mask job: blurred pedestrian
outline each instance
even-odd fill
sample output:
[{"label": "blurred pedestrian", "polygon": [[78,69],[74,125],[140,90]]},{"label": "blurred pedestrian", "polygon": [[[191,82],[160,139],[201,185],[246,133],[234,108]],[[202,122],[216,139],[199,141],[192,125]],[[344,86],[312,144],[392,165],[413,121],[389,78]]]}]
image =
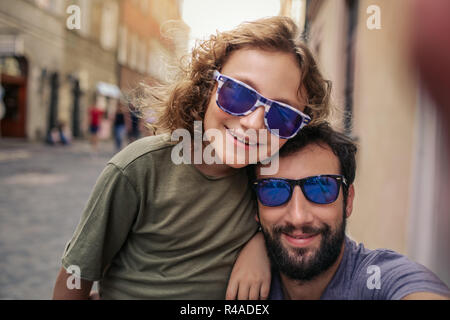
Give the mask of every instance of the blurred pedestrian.
[{"label": "blurred pedestrian", "polygon": [[59,141],[60,143],[64,145],[69,145],[71,141],[71,134],[69,129],[65,121],[61,121],[58,123]]},{"label": "blurred pedestrian", "polygon": [[100,127],[101,119],[103,112],[97,105],[97,104],[94,97],[94,102],[90,108],[89,110],[90,122],[89,128],[90,132],[90,140],[92,148],[94,152],[97,152],[98,148],[98,132]]},{"label": "blurred pedestrian", "polygon": [[113,127],[114,125],[114,138],[115,142],[116,150],[119,151],[122,149],[122,144],[124,139],[125,131],[126,133],[125,122],[125,117],[122,105],[119,103],[115,114]]}]

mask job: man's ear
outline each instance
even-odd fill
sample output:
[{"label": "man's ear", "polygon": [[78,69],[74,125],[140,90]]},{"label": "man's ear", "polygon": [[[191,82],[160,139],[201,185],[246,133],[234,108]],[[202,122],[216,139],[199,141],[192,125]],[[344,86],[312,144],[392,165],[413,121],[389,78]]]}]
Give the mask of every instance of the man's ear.
[{"label": "man's ear", "polygon": [[353,184],[349,186],[347,194],[346,208],[345,209],[346,214],[346,218],[349,218],[352,212],[353,208],[353,202],[355,195],[355,191],[354,186]]}]

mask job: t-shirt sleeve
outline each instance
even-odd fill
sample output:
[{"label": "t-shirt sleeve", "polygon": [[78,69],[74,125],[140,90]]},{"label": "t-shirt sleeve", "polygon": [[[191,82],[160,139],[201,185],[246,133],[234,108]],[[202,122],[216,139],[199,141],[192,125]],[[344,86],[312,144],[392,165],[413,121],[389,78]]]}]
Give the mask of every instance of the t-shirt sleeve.
[{"label": "t-shirt sleeve", "polygon": [[[445,296],[450,296],[450,292],[448,287],[437,276],[424,266],[408,259],[407,257],[390,250],[376,251],[375,249],[371,258],[366,260],[363,269],[367,271],[363,281],[366,285],[364,289],[366,298],[369,295],[376,299],[389,300],[399,300],[412,293],[419,292],[430,292]],[[375,280],[377,271],[379,273],[380,281]]]},{"label": "t-shirt sleeve", "polygon": [[139,208],[139,199],[135,188],[119,168],[110,163],[105,167],[95,185],[79,223],[71,239],[66,245],[62,259],[62,264],[65,269],[72,265],[79,266],[81,274],[80,278],[92,281],[101,279],[104,271],[125,242],[132,226]]}]

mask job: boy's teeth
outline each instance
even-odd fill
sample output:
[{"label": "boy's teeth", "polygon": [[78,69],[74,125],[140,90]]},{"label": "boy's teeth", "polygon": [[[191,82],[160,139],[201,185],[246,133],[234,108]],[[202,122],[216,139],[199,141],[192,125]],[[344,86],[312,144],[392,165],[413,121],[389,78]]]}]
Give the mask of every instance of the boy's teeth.
[{"label": "boy's teeth", "polygon": [[256,146],[258,144],[255,142],[249,142],[249,141],[247,142],[244,138],[244,140],[236,135],[234,134],[233,130],[227,128],[227,129],[232,136],[240,142],[244,144],[252,146]]},{"label": "boy's teeth", "polygon": [[232,133],[233,137],[234,137],[239,141],[245,144],[252,145],[256,145],[253,143],[247,142],[244,140],[243,140],[235,135],[233,134]]}]

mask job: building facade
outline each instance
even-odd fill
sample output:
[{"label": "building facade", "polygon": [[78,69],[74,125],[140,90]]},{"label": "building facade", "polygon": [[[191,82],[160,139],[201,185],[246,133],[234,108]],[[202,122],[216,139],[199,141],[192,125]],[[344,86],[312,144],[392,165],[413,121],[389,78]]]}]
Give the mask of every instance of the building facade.
[{"label": "building facade", "polygon": [[50,122],[54,121],[49,113],[50,105],[57,105],[58,89],[58,81],[63,64],[64,50],[63,3],[55,1],[14,1],[0,0],[0,55],[2,63],[1,82],[4,92],[5,112],[1,121],[1,136],[24,137],[35,139],[43,139],[46,135]]},{"label": "building facade", "polygon": [[[132,130],[133,122],[137,120],[133,113],[128,112],[132,107],[133,94],[141,82],[151,85],[163,82],[167,79],[169,66],[176,64],[177,59],[187,50],[189,28],[181,19],[181,0],[122,0],[120,10],[120,19],[118,43],[119,87],[127,99],[123,102],[128,105],[124,108],[129,116],[125,118],[133,120],[127,122],[128,130]],[[141,121],[139,125],[141,131],[147,133]],[[150,115],[147,121],[152,121]]]},{"label": "building facade", "polygon": [[[1,122],[1,136],[23,137],[32,140],[45,140],[52,143],[59,126],[63,126],[76,137],[82,137],[87,130],[87,107],[92,101],[93,93],[98,92],[97,83],[105,83],[112,86],[117,84],[116,44],[119,9],[118,0],[73,0],[22,0],[12,1],[2,0],[0,12],[0,53],[2,64],[2,83],[6,102],[5,107],[6,111]],[[70,20],[76,20],[72,28],[69,24]]]},{"label": "building facade", "polygon": [[[118,88],[117,45],[120,0],[67,0],[65,7],[68,11],[66,21],[64,48],[64,57],[63,72],[65,76],[61,84],[61,95],[59,121],[69,124],[75,137],[82,137],[87,133],[89,125],[89,107],[96,104],[104,111],[99,134],[102,139],[110,138],[112,121],[116,107],[120,98],[120,93]],[[80,15],[79,27],[72,28],[66,24],[70,22],[70,16],[78,12],[70,10],[71,6],[79,9]]]},{"label": "building facade", "polygon": [[[180,1],[174,0],[20,0],[0,0],[0,59],[1,81],[4,93],[0,130],[1,136],[26,138],[32,140],[46,140],[51,143],[57,135],[58,129],[63,127],[75,137],[83,138],[88,134],[89,122],[89,107],[94,104],[104,110],[100,131],[100,138],[110,138],[115,113],[122,96],[121,90],[126,92],[136,87],[142,81],[153,83],[164,80],[167,74],[164,65],[173,62],[187,46],[188,27],[180,20]],[[169,20],[178,20],[176,29],[170,27]]]}]

